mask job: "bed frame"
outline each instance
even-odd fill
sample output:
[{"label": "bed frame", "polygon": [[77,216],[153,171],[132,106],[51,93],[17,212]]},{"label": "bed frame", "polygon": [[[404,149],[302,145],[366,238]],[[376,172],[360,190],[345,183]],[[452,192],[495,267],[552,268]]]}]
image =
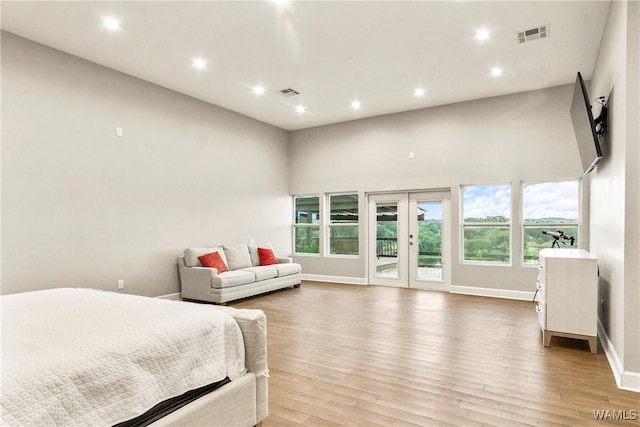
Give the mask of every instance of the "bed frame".
[{"label": "bed frame", "polygon": [[266,317],[261,310],[236,309],[231,307],[216,306],[211,308],[225,311],[235,319],[241,329],[245,345],[245,359],[248,373],[242,377],[229,383],[151,424],[155,427],[184,426],[257,426],[268,416],[268,379],[266,325]]}]

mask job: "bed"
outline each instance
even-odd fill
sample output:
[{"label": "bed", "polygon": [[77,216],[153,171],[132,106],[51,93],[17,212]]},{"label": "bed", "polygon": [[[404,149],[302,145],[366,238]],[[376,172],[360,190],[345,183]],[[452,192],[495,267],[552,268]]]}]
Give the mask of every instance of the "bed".
[{"label": "bed", "polygon": [[2,332],[2,377],[1,424],[11,426],[47,425],[140,426],[204,425],[209,426],[257,426],[268,414],[266,346],[266,318],[261,310],[241,310],[87,289],[61,288],[1,296]]}]

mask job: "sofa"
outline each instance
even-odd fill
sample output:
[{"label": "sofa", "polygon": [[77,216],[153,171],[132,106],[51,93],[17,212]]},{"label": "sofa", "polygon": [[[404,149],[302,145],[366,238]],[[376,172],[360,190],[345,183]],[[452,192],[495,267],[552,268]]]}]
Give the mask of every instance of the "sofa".
[{"label": "sofa", "polygon": [[[301,266],[287,257],[276,257],[270,247],[260,247],[252,245],[241,244],[237,245],[224,245],[212,247],[191,247],[184,250],[184,255],[177,258],[181,283],[182,300],[188,300],[210,302],[223,305],[231,301],[289,287],[299,288],[301,281]],[[203,260],[207,266],[203,265]]]}]

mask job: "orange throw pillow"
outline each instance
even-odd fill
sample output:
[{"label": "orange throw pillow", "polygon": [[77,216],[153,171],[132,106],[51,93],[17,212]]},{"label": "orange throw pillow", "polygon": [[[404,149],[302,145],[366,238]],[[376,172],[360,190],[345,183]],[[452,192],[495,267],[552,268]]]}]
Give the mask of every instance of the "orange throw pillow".
[{"label": "orange throw pillow", "polygon": [[217,250],[216,252],[209,253],[199,257],[198,258],[203,265],[204,266],[210,268],[216,268],[219,273],[225,272],[229,270],[227,266],[224,262]]},{"label": "orange throw pillow", "polygon": [[272,249],[264,248],[258,248],[258,253],[260,260],[261,265],[269,265],[278,264],[278,261]]}]

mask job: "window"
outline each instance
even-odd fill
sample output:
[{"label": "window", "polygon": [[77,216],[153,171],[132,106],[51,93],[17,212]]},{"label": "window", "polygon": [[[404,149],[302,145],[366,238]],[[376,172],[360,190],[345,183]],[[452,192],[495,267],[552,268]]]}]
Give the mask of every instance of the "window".
[{"label": "window", "polygon": [[294,199],[294,225],[295,253],[306,253],[319,254],[320,209],[319,196],[296,196]]},{"label": "window", "polygon": [[333,194],[328,196],[329,206],[329,220],[328,224],[329,248],[329,255],[359,255],[359,237],[358,194]]},{"label": "window", "polygon": [[462,188],[463,219],[462,223],[463,233],[463,261],[490,263],[501,263],[506,264],[510,263],[511,189],[510,185],[492,185],[490,186],[466,186]]},{"label": "window", "polygon": [[[555,182],[523,183],[523,198],[522,203],[523,221],[523,264],[535,264],[538,258],[538,252],[542,249],[557,245],[561,247],[571,247],[571,238],[573,238],[573,247],[578,247],[580,218],[579,213],[579,181],[563,181]],[[556,234],[546,234],[542,231]]]}]

